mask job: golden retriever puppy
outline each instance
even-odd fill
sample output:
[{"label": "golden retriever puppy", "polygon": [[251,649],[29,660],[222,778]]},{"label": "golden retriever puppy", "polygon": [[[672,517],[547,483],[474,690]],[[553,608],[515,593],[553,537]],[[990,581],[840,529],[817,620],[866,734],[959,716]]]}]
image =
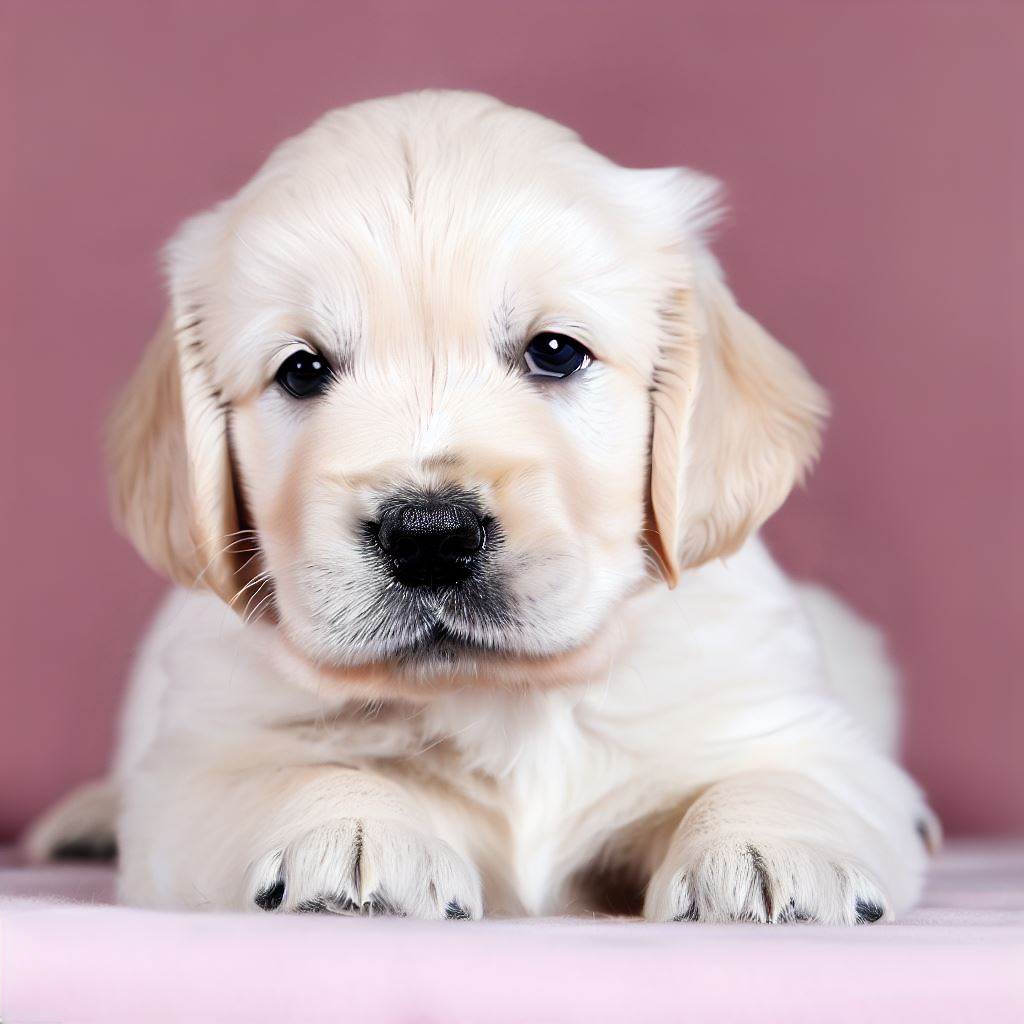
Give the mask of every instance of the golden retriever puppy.
[{"label": "golden retriever puppy", "polygon": [[181,585],[158,616],[137,665],[114,773],[51,812],[29,838],[34,855],[117,837],[122,899],[145,907],[395,914],[431,918],[627,910],[658,920],[858,923],[891,917],[915,901],[937,827],[918,789],[892,758],[896,724],[891,672],[876,634],[824,592],[796,587],[774,563],[755,534],[815,457],[827,401],[798,361],[737,305],[705,243],[717,186],[689,170],[625,170],[587,148],[569,129],[479,94],[425,91],[336,110],[281,146],[237,196],[187,222],[167,249],[170,311],[114,417],[110,434],[114,503],[123,528],[146,560]]}]

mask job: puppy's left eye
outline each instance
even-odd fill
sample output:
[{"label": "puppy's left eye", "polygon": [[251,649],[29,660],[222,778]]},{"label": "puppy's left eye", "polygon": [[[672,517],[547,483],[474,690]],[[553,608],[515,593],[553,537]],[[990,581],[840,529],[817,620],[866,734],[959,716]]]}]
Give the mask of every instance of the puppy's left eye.
[{"label": "puppy's left eye", "polygon": [[587,366],[592,360],[592,355],[582,344],[567,335],[551,332],[544,332],[537,335],[528,343],[524,356],[531,376],[564,378]]},{"label": "puppy's left eye", "polygon": [[309,398],[321,394],[325,391],[333,376],[330,366],[323,357],[318,354],[301,350],[295,352],[284,361],[278,370],[275,379],[282,388],[295,398]]}]

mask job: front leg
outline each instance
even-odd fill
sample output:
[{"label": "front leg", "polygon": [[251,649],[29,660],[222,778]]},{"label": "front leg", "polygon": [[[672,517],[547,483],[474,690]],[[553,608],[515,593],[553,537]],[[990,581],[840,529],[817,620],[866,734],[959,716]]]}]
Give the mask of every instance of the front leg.
[{"label": "front leg", "polygon": [[912,783],[897,766],[873,755],[865,755],[864,763],[847,765],[853,784],[834,788],[814,779],[812,773],[776,771],[738,775],[713,784],[690,806],[673,835],[665,858],[649,882],[645,902],[645,917],[658,921],[767,922],[812,921],[827,924],[871,923],[889,919],[916,900],[921,885],[927,856],[921,833],[938,827]]},{"label": "front leg", "polygon": [[434,832],[421,809],[399,784],[368,771],[333,765],[258,767],[226,766],[184,769],[180,758],[175,758],[176,773],[149,769],[130,785],[122,828],[121,895],[128,902],[154,906],[233,910],[387,914],[426,918],[481,917],[481,885],[474,866]]}]

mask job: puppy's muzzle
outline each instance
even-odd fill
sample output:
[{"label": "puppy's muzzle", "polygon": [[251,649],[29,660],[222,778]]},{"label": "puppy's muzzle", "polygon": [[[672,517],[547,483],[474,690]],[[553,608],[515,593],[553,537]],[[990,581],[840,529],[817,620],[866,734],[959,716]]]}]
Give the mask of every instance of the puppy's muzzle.
[{"label": "puppy's muzzle", "polygon": [[476,571],[487,540],[486,520],[473,507],[471,503],[427,497],[390,503],[383,511],[378,521],[368,525],[391,573],[398,582],[409,587],[449,587],[466,582]]}]

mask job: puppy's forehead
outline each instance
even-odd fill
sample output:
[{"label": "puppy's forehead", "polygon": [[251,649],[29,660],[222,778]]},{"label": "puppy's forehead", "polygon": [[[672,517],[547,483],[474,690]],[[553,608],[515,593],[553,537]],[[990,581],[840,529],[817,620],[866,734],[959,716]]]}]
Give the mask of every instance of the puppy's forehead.
[{"label": "puppy's forehead", "polygon": [[302,135],[284,144],[238,198],[229,242],[240,301],[262,307],[264,319],[307,317],[309,324],[282,325],[292,333],[315,332],[325,344],[353,351],[380,350],[396,344],[489,346],[515,345],[536,318],[553,315],[569,322],[598,314],[610,295],[622,292],[635,262],[629,220],[614,202],[614,174],[626,173],[581,144],[572,132],[543,118],[484,97],[422,94],[356,106],[327,116]]}]

